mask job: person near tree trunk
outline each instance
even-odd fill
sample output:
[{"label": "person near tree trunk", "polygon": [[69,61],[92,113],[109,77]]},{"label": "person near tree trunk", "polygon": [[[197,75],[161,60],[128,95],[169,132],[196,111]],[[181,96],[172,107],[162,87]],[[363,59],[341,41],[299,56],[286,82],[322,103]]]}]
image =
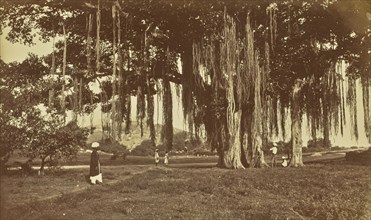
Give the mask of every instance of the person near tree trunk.
[{"label": "person near tree trunk", "polygon": [[283,160],[281,164],[283,168],[284,167],[287,167],[288,166],[288,162],[286,157],[284,156],[283,155],[282,160]]},{"label": "person near tree trunk", "polygon": [[164,164],[167,165],[168,165],[169,159],[169,155],[167,151],[166,152],[164,158]]},{"label": "person near tree trunk", "polygon": [[159,153],[158,154],[158,149],[156,149],[155,152],[155,159],[154,157],[155,161],[155,165],[157,166],[160,160]]},{"label": "person near tree trunk", "polygon": [[273,147],[269,149],[271,150],[269,151],[272,151],[272,156],[271,160],[272,168],[276,166],[276,155],[278,150],[277,148],[277,144],[275,143],[273,143]]},{"label": "person near tree trunk", "polygon": [[93,142],[92,145],[93,151],[91,155],[90,166],[90,181],[93,185],[102,183],[102,176],[101,167],[97,150],[98,146],[99,148],[99,143],[97,142]]}]

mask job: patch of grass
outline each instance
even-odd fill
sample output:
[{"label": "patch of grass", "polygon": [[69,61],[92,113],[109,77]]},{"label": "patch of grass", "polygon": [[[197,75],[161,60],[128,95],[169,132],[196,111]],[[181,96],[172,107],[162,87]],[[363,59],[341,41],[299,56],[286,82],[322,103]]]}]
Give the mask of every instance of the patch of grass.
[{"label": "patch of grass", "polygon": [[[123,173],[119,173],[107,171],[105,177],[116,178],[119,182],[89,187],[82,192],[64,194],[58,198],[43,202],[21,203],[8,210],[12,215],[13,219],[24,219],[28,217],[35,219],[108,219],[167,219],[171,218],[184,219],[298,219],[302,218],[317,219],[358,219],[365,218],[366,210],[371,204],[368,200],[370,176],[368,167],[343,163],[311,164],[303,168],[290,168],[231,170],[214,168],[196,169],[182,169],[155,167],[148,168],[147,172],[135,174],[130,178],[120,179]],[[63,175],[54,178],[64,179]],[[50,186],[50,182],[45,185]]]},{"label": "patch of grass", "polygon": [[355,151],[347,152],[345,158],[348,162],[355,164],[369,165],[370,167],[371,163],[371,148],[367,149],[369,150],[363,151]]}]

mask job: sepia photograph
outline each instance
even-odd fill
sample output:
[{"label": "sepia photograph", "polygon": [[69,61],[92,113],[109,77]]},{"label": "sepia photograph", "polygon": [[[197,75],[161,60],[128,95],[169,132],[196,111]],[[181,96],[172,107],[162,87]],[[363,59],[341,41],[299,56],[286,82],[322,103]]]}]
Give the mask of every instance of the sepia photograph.
[{"label": "sepia photograph", "polygon": [[105,220],[146,219],[223,220],[255,219],[371,220],[371,1],[367,0],[0,0],[0,220]]}]

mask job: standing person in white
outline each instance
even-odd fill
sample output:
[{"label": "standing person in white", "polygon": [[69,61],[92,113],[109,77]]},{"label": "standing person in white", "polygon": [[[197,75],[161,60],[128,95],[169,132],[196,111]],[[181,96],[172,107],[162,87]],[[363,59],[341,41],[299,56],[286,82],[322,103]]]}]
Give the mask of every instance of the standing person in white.
[{"label": "standing person in white", "polygon": [[99,156],[97,150],[98,146],[99,148],[99,143],[97,142],[93,142],[92,145],[93,151],[91,155],[90,166],[90,180],[91,184],[95,185],[96,184],[102,183],[102,176],[100,163]]},{"label": "standing person in white", "polygon": [[282,158],[283,162],[280,164],[284,167],[287,167],[288,166],[288,162],[286,157],[284,155]]},{"label": "standing person in white", "polygon": [[164,157],[164,164],[167,165],[168,165],[169,161],[169,156],[167,150]]},{"label": "standing person in white", "polygon": [[155,156],[154,157],[155,161],[155,165],[157,166],[160,160],[159,153],[158,154],[158,149],[155,149]]},{"label": "standing person in white", "polygon": [[269,149],[271,150],[269,151],[272,151],[272,156],[271,160],[272,168],[276,166],[276,155],[278,150],[277,148],[277,144],[275,143],[273,143],[273,147]]}]

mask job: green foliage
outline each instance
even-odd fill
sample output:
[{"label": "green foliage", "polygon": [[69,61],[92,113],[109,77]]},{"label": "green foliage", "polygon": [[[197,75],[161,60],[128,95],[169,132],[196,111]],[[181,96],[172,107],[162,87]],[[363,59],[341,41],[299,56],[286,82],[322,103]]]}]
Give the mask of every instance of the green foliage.
[{"label": "green foliage", "polygon": [[[42,161],[42,170],[46,162],[51,163],[60,158],[68,158],[76,154],[79,146],[83,146],[87,135],[86,130],[79,128],[75,122],[71,122],[66,125],[64,123],[64,117],[53,112],[48,115],[43,117],[40,110],[37,106],[47,100],[47,93],[49,88],[48,82],[42,78],[48,73],[47,68],[43,63],[43,59],[31,54],[26,60],[20,63],[16,63],[6,64],[2,62],[0,71],[1,75],[0,98],[0,144],[1,167],[2,169],[12,153],[16,149],[20,149],[23,155],[32,158],[40,158]],[[48,161],[45,160],[49,157]]]},{"label": "green foliage", "polygon": [[23,123],[26,128],[27,141],[21,148],[23,155],[32,158],[40,158],[42,163],[40,169],[41,171],[48,162],[51,165],[56,164],[57,160],[63,158],[70,158],[76,155],[79,148],[84,146],[88,133],[88,129],[79,128],[76,122],[72,121],[65,125],[64,122],[63,116],[54,113],[46,117],[42,117],[39,111],[32,109],[28,111]]},{"label": "green foliage", "polygon": [[[351,62],[351,73],[368,72],[370,62],[367,46],[370,36],[367,32],[366,8],[370,7],[367,1],[359,0],[355,2],[343,1],[323,1],[309,2],[303,1],[287,2],[283,1],[277,3],[278,38],[275,46],[273,67],[272,69],[275,73],[274,82],[280,81],[279,86],[284,89],[290,88],[295,78],[302,78],[306,76],[315,62],[321,70],[329,59],[345,58]],[[262,50],[269,23],[266,13],[267,6],[274,1],[229,1],[199,1],[189,0],[185,2],[159,1],[153,1],[149,3],[145,1],[125,1],[122,6],[122,13],[125,17],[122,23],[125,27],[122,42],[135,53],[140,53],[144,31],[152,24],[151,33],[151,46],[160,50],[169,46],[172,51],[183,53],[194,40],[208,40],[219,31],[223,22],[223,11],[226,6],[229,13],[239,20],[239,26],[243,26],[247,11],[250,11],[255,24],[254,30],[258,40],[254,43]],[[12,28],[8,38],[14,42],[32,43],[34,36],[30,27],[37,27],[43,39],[47,41],[57,34],[62,34],[61,21],[63,21],[69,33],[68,54],[68,62],[73,62],[75,67],[84,68],[85,64],[85,59],[86,18],[89,13],[95,13],[94,9],[87,7],[83,2],[73,3],[69,1],[61,1],[45,2],[40,7],[37,3],[28,5],[14,4],[10,1],[6,1],[2,21]],[[101,37],[102,41],[112,41],[111,33],[112,23],[110,7],[106,7],[101,10],[101,20],[102,26]],[[107,45],[102,48],[105,52],[102,61],[104,72],[111,69],[111,63],[109,57],[113,54]],[[329,49],[318,51],[315,45],[328,43],[339,46]],[[155,30],[161,33],[163,37],[158,37]],[[320,56],[325,59],[314,59]],[[322,71],[316,71],[320,76]]]},{"label": "green foliage", "polygon": [[[274,43],[270,42],[270,67],[271,71],[268,80],[267,95],[279,97],[281,106],[289,106],[289,95],[296,80],[302,78],[307,85],[302,91],[303,101],[309,116],[316,115],[316,121],[321,115],[321,99],[324,93],[324,85],[320,82],[327,72],[331,62],[343,59],[349,61],[348,74],[357,77],[366,75],[370,69],[370,55],[369,51],[370,33],[366,13],[371,3],[362,0],[352,1],[261,1],[244,1],[238,0],[198,1],[194,0],[180,1],[129,1],[122,2],[121,9],[123,31],[121,40],[124,57],[123,71],[126,78],[125,94],[136,94],[137,86],[144,83],[144,77],[152,70],[154,80],[167,78],[178,84],[182,81],[195,84],[191,71],[181,76],[176,69],[176,62],[179,55],[192,58],[192,42],[223,41],[220,32],[223,21],[223,13],[225,6],[227,14],[237,21],[237,34],[242,37],[247,13],[250,13],[255,37],[254,44],[261,54],[264,54],[264,45],[272,32],[267,12],[267,6],[273,2],[277,5],[277,38]],[[110,75],[112,70],[112,15],[109,8],[111,1],[102,1],[101,36],[102,43],[101,54],[101,70],[95,75],[86,74],[86,18],[91,14],[95,14],[96,10],[88,6],[85,1],[52,1],[40,2],[16,1],[6,0],[0,6],[0,23],[2,27],[5,22],[11,29],[8,39],[14,42],[32,44],[34,36],[33,28],[37,27],[43,40],[47,41],[58,34],[62,34],[62,21],[68,32],[67,75],[83,78],[85,84],[103,76]],[[20,93],[16,98],[27,105],[31,101],[35,103],[46,102],[50,85],[39,79],[48,72],[41,59],[31,55],[23,64],[11,64],[7,76],[9,85],[20,88]],[[198,95],[195,100],[201,105],[205,104],[211,114],[195,119],[195,125],[199,126],[206,121],[212,121],[223,113],[223,105],[213,105],[204,101],[209,99],[207,95]],[[62,42],[55,44],[56,50],[56,68],[62,65]],[[112,95],[110,80],[101,82],[109,100]],[[151,70],[143,70],[143,57],[144,53],[149,53],[149,65]],[[83,104],[90,103],[90,94],[86,85],[83,90]],[[144,32],[148,27],[149,52],[143,48]],[[222,126],[205,126],[208,131],[217,130]],[[184,87],[184,91],[190,95],[198,92]],[[107,113],[112,107],[107,103],[102,110]],[[55,87],[58,94],[61,88],[60,78]],[[94,105],[86,105],[85,109],[91,112]],[[50,66],[50,54],[44,61]],[[163,56],[168,48],[170,57]],[[72,88],[72,84],[69,80],[67,90]],[[94,103],[98,102],[98,97],[92,97]],[[218,87],[225,87],[222,82],[218,82]],[[150,90],[143,89],[143,94],[148,94]],[[205,73],[206,79],[214,73]],[[94,43],[96,33],[91,33]],[[67,108],[71,108],[72,103],[67,103]],[[164,106],[171,106],[166,101]],[[193,107],[184,105],[185,109]],[[260,62],[265,58],[261,55]],[[162,68],[167,64],[169,68]],[[30,82],[32,87],[27,86]],[[165,136],[171,137],[170,133]],[[215,137],[220,136],[217,132]]]},{"label": "green foliage", "polygon": [[[21,113],[21,108],[15,108],[21,103],[18,103],[11,91],[8,87],[4,86],[0,86],[0,173],[5,170],[5,164],[8,160],[12,153],[15,149],[19,148],[25,137],[24,134],[24,129],[20,128],[16,126],[16,119]],[[2,71],[6,68],[1,68],[0,73],[2,77]]]},{"label": "green foliage", "polygon": [[99,150],[103,151],[104,152],[112,153],[117,154],[127,153],[127,151],[126,147],[118,142],[118,141],[111,138],[105,140],[99,141],[97,142],[100,142]]},{"label": "green foliage", "polygon": [[48,69],[44,63],[44,59],[30,53],[25,60],[21,62],[13,62],[8,64],[4,63],[1,64],[0,75],[1,80],[0,85],[2,90],[3,90],[7,100],[3,108],[7,108],[7,111],[15,117],[20,117],[22,112],[30,107],[35,106],[41,103],[47,103],[48,91],[50,87],[47,80],[46,81],[43,77],[48,74]]},{"label": "green foliage", "polygon": [[14,150],[18,148],[24,140],[24,136],[23,129],[21,129],[8,123],[4,123],[1,116],[0,129],[0,174],[6,169],[5,165],[8,160],[11,156]]}]

